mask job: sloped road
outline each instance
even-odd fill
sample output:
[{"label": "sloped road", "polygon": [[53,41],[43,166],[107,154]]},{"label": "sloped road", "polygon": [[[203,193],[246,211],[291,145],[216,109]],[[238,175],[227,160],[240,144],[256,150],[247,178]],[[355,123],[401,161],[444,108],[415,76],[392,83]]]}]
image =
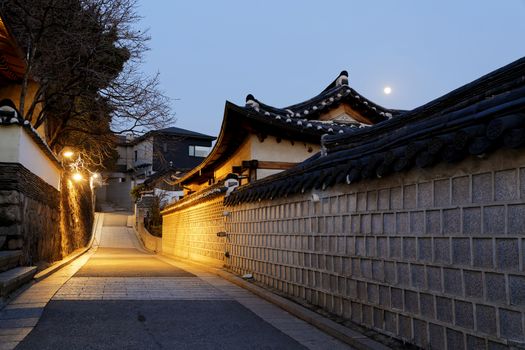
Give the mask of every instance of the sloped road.
[{"label": "sloped road", "polygon": [[143,251],[132,230],[126,226],[126,216],[116,214],[104,214],[104,224],[98,238],[98,249],[54,295],[45,307],[35,327],[15,349],[23,349],[254,349],[350,349],[343,344],[302,321],[246,291],[228,282],[197,268],[161,258]]}]

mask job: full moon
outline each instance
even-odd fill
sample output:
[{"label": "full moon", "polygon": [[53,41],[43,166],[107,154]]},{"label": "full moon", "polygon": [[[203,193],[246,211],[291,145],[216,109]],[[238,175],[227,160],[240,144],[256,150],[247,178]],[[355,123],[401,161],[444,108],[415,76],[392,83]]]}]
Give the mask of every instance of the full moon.
[{"label": "full moon", "polygon": [[392,88],[388,86],[385,86],[383,90],[386,95],[388,95],[392,92]]}]

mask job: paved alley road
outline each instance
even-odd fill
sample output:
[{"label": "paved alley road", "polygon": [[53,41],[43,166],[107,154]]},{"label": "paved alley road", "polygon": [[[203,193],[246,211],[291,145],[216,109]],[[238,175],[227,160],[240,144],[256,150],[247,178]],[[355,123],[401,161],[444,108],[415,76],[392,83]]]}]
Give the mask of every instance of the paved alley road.
[{"label": "paved alley road", "polygon": [[[349,349],[345,345],[247,291],[203,270],[148,253],[143,251],[132,229],[126,227],[126,215],[105,214],[103,227],[97,238],[98,249],[85,259],[85,264],[77,266],[66,283],[59,287],[45,307],[36,325],[15,349],[22,349],[258,349]],[[30,311],[31,297],[22,295],[22,300],[18,305]],[[16,310],[16,303],[9,308]]]}]

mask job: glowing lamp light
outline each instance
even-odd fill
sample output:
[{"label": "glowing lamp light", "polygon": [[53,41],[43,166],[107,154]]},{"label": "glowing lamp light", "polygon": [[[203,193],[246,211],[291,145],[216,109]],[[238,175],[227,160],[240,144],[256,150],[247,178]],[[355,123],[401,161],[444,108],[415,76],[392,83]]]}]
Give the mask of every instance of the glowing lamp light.
[{"label": "glowing lamp light", "polygon": [[393,89],[389,86],[385,86],[383,90],[384,94],[388,95],[391,94],[392,90]]},{"label": "glowing lamp light", "polygon": [[64,151],[63,154],[63,156],[67,158],[71,158],[74,154],[74,152],[69,150],[68,151]]},{"label": "glowing lamp light", "polygon": [[83,180],[83,178],[82,174],[77,172],[78,173],[74,173],[72,176],[72,178],[73,180],[78,182],[79,181]]},{"label": "glowing lamp light", "polygon": [[99,174],[98,173],[94,173],[92,176],[93,179],[95,179],[99,178]]}]

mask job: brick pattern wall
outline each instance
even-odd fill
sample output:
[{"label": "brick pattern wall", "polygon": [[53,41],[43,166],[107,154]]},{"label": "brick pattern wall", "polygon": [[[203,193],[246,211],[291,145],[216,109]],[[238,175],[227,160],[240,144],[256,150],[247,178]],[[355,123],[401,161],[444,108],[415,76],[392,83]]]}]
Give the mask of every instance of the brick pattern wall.
[{"label": "brick pattern wall", "polygon": [[208,201],[204,202],[169,213],[163,216],[163,230],[162,249],[163,253],[184,258],[188,258],[199,261],[205,262],[213,265],[222,266],[224,259],[225,245],[224,241],[216,235],[217,232],[224,231],[224,208],[222,203],[224,197],[220,195]]},{"label": "brick pattern wall", "polygon": [[[227,217],[225,226],[230,238],[197,239],[192,243],[184,242],[186,251],[213,251],[221,239],[230,255],[225,263],[238,274],[253,273],[256,280],[291,296],[303,299],[332,313],[383,333],[431,349],[492,349],[525,344],[525,156],[516,151],[502,150],[483,160],[469,159],[455,165],[441,164],[430,169],[422,169],[348,186],[342,185],[325,192],[316,192],[320,201],[312,200],[312,193],[271,201],[244,204],[228,208],[232,213]],[[211,229],[212,225],[204,223],[212,214],[202,205],[184,210],[184,220],[193,222],[190,212],[199,209],[198,225]],[[174,231],[169,228],[163,235],[176,245]]]}]

